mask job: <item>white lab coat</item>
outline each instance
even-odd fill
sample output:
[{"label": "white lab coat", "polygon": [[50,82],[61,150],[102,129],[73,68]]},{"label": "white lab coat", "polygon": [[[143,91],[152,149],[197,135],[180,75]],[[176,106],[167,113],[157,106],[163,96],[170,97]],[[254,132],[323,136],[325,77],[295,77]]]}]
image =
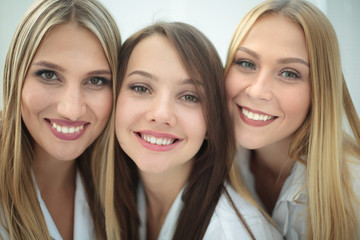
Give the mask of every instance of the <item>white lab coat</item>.
[{"label": "white lab coat", "polygon": [[[74,214],[74,231],[73,240],[90,240],[95,239],[95,233],[94,226],[90,210],[86,198],[86,194],[80,173],[77,170],[76,179],[76,183]],[[60,234],[41,196],[39,189],[36,184],[37,193],[39,201],[47,226],[51,239],[57,240],[61,240],[63,239]],[[5,239],[10,239],[7,233],[0,225],[0,235]]]},{"label": "white lab coat", "polygon": [[[251,239],[247,231],[233,209],[224,192],[218,202],[203,239],[208,240],[244,240]],[[227,185],[226,188],[229,194],[236,206],[238,210],[242,215],[255,237],[260,240],[266,239],[271,240],[282,239],[282,237],[278,230],[266,220],[264,216],[255,207],[251,205],[237,193],[234,189]],[[176,198],[167,215],[160,231],[158,239],[161,240],[171,240],[175,231],[178,217],[184,205],[181,199],[184,189],[182,189]],[[140,240],[146,240],[146,197],[142,185],[138,189],[138,210],[141,222],[140,228],[139,230]]]},{"label": "white lab coat", "polygon": [[[280,193],[271,217],[278,225],[284,237],[289,240],[303,240],[307,239],[306,215],[307,199],[307,192],[305,187],[306,179],[306,167],[301,163],[296,161],[290,174],[285,181]],[[240,149],[237,154],[236,160],[247,187],[255,199],[261,204],[261,201],[256,192],[255,187],[255,181],[250,169],[250,150]],[[354,184],[353,186],[356,194],[359,196],[360,192],[360,166],[357,164],[352,164]],[[354,209],[359,212],[360,215],[359,209]]]}]

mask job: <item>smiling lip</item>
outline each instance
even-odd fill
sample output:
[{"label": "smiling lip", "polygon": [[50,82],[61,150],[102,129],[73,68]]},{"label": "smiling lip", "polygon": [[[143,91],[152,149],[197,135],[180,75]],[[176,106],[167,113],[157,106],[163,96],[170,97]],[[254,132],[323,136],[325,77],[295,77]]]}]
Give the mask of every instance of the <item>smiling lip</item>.
[{"label": "smiling lip", "polygon": [[265,126],[269,124],[274,121],[277,117],[278,116],[274,116],[267,114],[266,113],[254,110],[251,109],[246,107],[238,106],[239,113],[242,120],[247,124],[251,126],[260,127]]},{"label": "smiling lip", "polygon": [[152,151],[156,151],[160,152],[169,151],[171,150],[179,144],[182,140],[170,134],[165,134],[146,130],[148,131],[144,131],[134,132],[137,138],[143,147]]},{"label": "smiling lip", "polygon": [[68,121],[60,119],[45,119],[49,126],[51,131],[54,135],[56,137],[62,140],[71,141],[77,140],[77,139],[81,137],[90,123],[89,122],[81,121]]}]

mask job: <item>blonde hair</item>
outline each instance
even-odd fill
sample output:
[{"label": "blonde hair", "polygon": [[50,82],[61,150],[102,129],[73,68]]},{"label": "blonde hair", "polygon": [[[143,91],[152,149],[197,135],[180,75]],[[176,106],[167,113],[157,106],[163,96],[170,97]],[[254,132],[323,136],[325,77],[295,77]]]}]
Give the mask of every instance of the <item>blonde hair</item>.
[{"label": "blonde hair", "polygon": [[[18,26],[10,45],[5,62],[3,81],[3,107],[0,134],[1,139],[0,168],[0,206],[3,216],[0,221],[9,234],[10,239],[50,239],[46,223],[39,204],[31,170],[32,166],[33,154],[31,143],[31,137],[21,120],[21,93],[24,80],[30,65],[40,43],[47,32],[55,26],[72,21],[89,30],[97,37],[102,46],[112,73],[113,104],[112,113],[108,123],[103,132],[77,161],[83,177],[88,196],[89,205],[92,212],[97,238],[101,239],[105,238],[104,214],[100,202],[105,203],[106,222],[110,222],[108,226],[117,225],[117,221],[112,212],[113,205],[111,196],[107,193],[106,189],[113,189],[113,166],[108,165],[107,158],[113,157],[114,127],[114,116],[117,81],[117,58],[121,43],[120,35],[115,21],[106,9],[97,0],[38,0],[29,9]],[[118,231],[108,228],[106,230],[111,239],[115,238],[113,234]],[[91,166],[88,162],[91,157]]]},{"label": "blonde hair", "polygon": [[[360,154],[360,122],[348,91],[345,80],[342,74],[340,52],[336,34],[330,22],[324,14],[310,3],[300,0],[270,0],[260,4],[250,11],[238,25],[229,48],[225,70],[226,75],[233,61],[235,52],[248,32],[258,19],[265,14],[280,14],[289,18],[302,27],[305,36],[309,59],[311,86],[311,106],[307,118],[295,134],[289,150],[289,157],[300,161],[307,167],[306,186],[308,198],[307,217],[307,239],[353,239],[358,237],[359,226],[360,222],[354,210],[359,201],[354,192],[352,184],[354,179],[351,175],[350,166],[351,159],[355,159],[356,164],[359,164]],[[344,112],[353,135],[348,135],[343,128],[343,122]],[[306,161],[301,160],[304,156]]]}]

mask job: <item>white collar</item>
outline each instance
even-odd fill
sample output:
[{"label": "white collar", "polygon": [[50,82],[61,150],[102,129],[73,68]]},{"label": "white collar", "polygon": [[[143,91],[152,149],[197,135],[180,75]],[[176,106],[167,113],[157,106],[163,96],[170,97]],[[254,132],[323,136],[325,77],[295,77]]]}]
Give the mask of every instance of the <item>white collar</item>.
[{"label": "white collar", "polygon": [[[277,223],[285,237],[290,232],[290,236],[297,236],[299,232],[306,232],[306,202],[307,196],[306,189],[304,188],[306,181],[306,167],[300,162],[296,161],[290,174],[285,181],[280,193],[274,209],[272,215],[273,220]],[[250,151],[242,148],[240,148],[237,153],[236,160],[245,183],[250,192],[258,203],[263,207],[260,199],[256,192],[254,178],[250,170]],[[293,224],[297,225],[295,230]]]},{"label": "white collar", "polygon": [[[73,238],[74,240],[87,239],[95,239],[95,235],[93,223],[92,218],[86,197],[86,194],[82,180],[81,175],[77,169],[76,176],[76,186],[74,204],[74,233]],[[41,196],[41,194],[36,182],[35,177],[34,180],[36,188],[39,202],[46,222],[49,233],[51,238],[55,240],[61,240],[63,239],[60,234],[46,206]]]},{"label": "white collar", "polygon": [[[306,189],[302,189],[301,193],[299,190],[306,184],[306,167],[300,162],[296,161],[292,169],[290,174],[285,181],[279,196],[278,201],[290,201],[299,200],[306,196]],[[255,181],[253,175],[250,170],[250,151],[242,148],[240,148],[236,156],[236,160],[243,178],[247,187],[256,199],[256,200],[260,200],[256,193],[255,188]]]},{"label": "white collar", "polygon": [[[178,194],[169,211],[161,228],[158,238],[158,240],[167,240],[172,238],[176,229],[177,221],[184,204],[181,198],[186,184]],[[137,191],[137,206],[138,212],[140,219],[140,223],[139,232],[140,240],[144,240],[147,239],[147,229],[146,202],[146,198],[144,190],[142,184],[139,184]]]}]

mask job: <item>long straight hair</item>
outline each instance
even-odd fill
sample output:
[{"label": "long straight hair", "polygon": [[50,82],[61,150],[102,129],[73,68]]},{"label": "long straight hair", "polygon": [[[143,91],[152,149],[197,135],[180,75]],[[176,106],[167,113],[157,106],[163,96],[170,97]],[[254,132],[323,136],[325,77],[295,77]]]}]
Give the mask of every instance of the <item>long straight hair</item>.
[{"label": "long straight hair", "polygon": [[[232,124],[227,111],[223,75],[223,69],[220,58],[214,47],[206,37],[196,29],[188,24],[176,22],[166,23],[160,22],[139,31],[126,40],[121,50],[119,61],[119,69],[120,87],[126,71],[129,58],[133,50],[139,42],[153,35],[165,36],[176,50],[183,65],[196,87],[200,96],[204,116],[207,128],[206,138],[195,157],[194,164],[188,179],[182,198],[185,206],[180,213],[173,239],[202,239],[205,233],[219,199],[224,190],[224,182],[228,180],[228,173],[235,153],[235,141],[232,131]],[[139,179],[137,167],[134,163],[120,148],[118,143],[117,157],[118,167],[116,168],[119,186],[119,191],[115,198],[119,207],[117,210],[120,215],[125,212],[121,207],[130,206],[128,223],[120,223],[125,229],[128,224],[132,225],[127,229],[121,231],[129,236],[128,229],[135,231],[132,236],[137,235],[139,220],[136,208],[136,189]],[[131,197],[124,204],[124,188],[131,192]]]},{"label": "long straight hair", "polygon": [[[29,9],[18,26],[9,47],[5,62],[3,81],[3,103],[4,107],[2,112],[0,133],[1,137],[0,170],[0,206],[3,216],[0,221],[4,228],[8,232],[10,239],[50,239],[48,229],[40,207],[32,174],[32,163],[34,156],[32,145],[32,138],[22,121],[21,114],[21,93],[24,80],[33,58],[45,34],[55,26],[72,21],[89,30],[96,36],[102,46],[112,73],[113,103],[113,113],[115,105],[117,74],[117,58],[121,43],[120,35],[116,23],[106,9],[97,0],[74,0],[70,1],[58,0],[37,0]],[[94,222],[97,239],[106,239],[105,233],[104,214],[98,191],[100,185],[111,187],[103,183],[107,177],[103,174],[108,168],[106,160],[112,151],[114,139],[114,114],[112,113],[109,121],[103,132],[87,150],[77,160],[80,171],[83,177],[88,199]],[[108,221],[113,221],[112,216],[108,215]]]},{"label": "long straight hair", "polygon": [[[339,47],[335,31],[326,16],[312,4],[301,0],[270,0],[260,4],[250,11],[238,25],[229,48],[225,71],[225,75],[231,66],[235,52],[251,28],[260,17],[266,14],[277,14],[285,16],[301,26],[304,32],[310,65],[311,105],[308,115],[301,127],[295,132],[289,151],[289,157],[298,160],[307,167],[306,186],[308,196],[307,209],[307,239],[354,239],[358,237],[360,223],[354,205],[359,203],[353,189],[354,176],[351,175],[350,159],[357,159],[354,164],[359,164],[360,154],[360,121],[351,99],[342,73]],[[348,135],[343,128],[343,116],[347,119],[352,134]]]}]

